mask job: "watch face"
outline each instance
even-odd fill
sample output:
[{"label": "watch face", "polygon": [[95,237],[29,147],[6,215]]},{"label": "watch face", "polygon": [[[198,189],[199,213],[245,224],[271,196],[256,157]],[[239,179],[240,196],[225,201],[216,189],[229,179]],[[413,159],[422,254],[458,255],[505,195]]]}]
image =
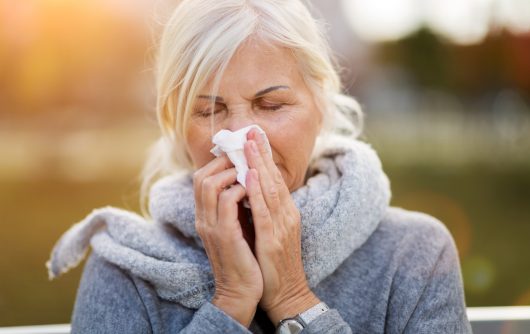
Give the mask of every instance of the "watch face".
[{"label": "watch face", "polygon": [[284,321],[283,321],[279,328],[277,329],[279,329],[278,333],[281,334],[296,334],[301,332],[304,328],[299,322],[293,319],[288,319]]}]

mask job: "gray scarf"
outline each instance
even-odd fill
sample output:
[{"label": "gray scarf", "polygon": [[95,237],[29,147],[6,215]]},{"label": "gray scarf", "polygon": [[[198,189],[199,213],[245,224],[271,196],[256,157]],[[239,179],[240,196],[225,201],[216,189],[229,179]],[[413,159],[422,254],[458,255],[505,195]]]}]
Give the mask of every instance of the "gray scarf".
[{"label": "gray scarf", "polygon": [[[105,207],[94,210],[84,219],[67,230],[53,248],[50,259],[46,264],[51,280],[74,267],[85,257],[89,244],[97,255],[138,277],[152,283],[160,298],[179,303],[187,307],[196,309],[213,296],[215,286],[212,271],[201,241],[195,230],[193,185],[190,173],[163,177],[152,186],[150,193],[150,210],[152,222],[132,212],[112,207]],[[310,165],[309,174],[306,184],[291,194],[301,214],[301,236],[302,258],[307,279],[310,287],[314,287],[337,268],[350,254],[364,243],[377,227],[390,202],[390,185],[375,151],[365,142],[338,137],[334,139],[331,145],[324,145]]]}]

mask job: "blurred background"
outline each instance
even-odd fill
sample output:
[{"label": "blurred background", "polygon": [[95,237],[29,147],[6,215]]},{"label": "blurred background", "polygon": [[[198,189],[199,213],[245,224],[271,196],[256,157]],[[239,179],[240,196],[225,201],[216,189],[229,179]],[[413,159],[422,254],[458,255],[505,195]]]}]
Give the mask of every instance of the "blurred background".
[{"label": "blurred background", "polygon": [[[318,18],[325,20],[330,41],[337,58],[346,91],[356,97],[365,109],[366,125],[363,138],[377,149],[392,183],[393,205],[429,213],[443,221],[454,235],[459,251],[468,306],[530,305],[530,117],[530,0],[313,0],[313,11]],[[69,226],[86,216],[93,208],[110,205],[138,211],[138,175],[148,147],[158,135],[154,106],[152,67],[153,42],[175,1],[129,0],[38,0],[32,1],[0,0],[0,241],[0,326],[41,324],[69,322],[82,265],[52,283],[48,280],[45,264],[54,243]]]}]

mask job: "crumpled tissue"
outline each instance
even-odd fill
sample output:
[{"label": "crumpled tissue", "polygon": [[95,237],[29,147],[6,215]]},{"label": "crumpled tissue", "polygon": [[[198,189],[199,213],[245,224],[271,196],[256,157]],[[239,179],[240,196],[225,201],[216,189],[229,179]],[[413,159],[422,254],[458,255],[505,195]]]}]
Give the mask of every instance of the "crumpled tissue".
[{"label": "crumpled tissue", "polygon": [[237,170],[237,181],[246,189],[245,179],[246,181],[246,175],[249,169],[247,161],[244,152],[244,145],[247,140],[247,134],[252,128],[256,128],[262,136],[267,147],[270,155],[272,158],[272,151],[267,137],[263,129],[257,125],[251,125],[233,132],[225,129],[219,131],[213,136],[212,141],[215,145],[210,152],[219,157],[224,151]]}]

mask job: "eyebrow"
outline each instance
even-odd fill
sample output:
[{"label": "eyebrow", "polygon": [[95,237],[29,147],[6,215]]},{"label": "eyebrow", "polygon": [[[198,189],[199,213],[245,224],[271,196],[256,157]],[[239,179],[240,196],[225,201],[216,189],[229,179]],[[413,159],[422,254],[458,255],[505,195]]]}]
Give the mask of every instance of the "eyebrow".
[{"label": "eyebrow", "polygon": [[[290,87],[288,86],[282,85],[278,85],[276,86],[272,86],[259,91],[254,95],[254,98],[260,97],[269,93],[276,90],[283,89],[290,89]],[[199,95],[198,98],[202,98],[211,100],[215,100],[216,103],[223,103],[224,99],[223,98],[219,96],[203,95]]]}]

